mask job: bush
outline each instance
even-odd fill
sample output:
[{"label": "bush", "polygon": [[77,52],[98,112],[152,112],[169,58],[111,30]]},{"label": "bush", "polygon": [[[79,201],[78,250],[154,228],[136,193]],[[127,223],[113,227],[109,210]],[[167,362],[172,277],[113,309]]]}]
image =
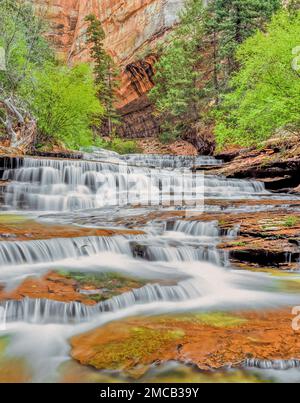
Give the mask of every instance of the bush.
[{"label": "bush", "polygon": [[136,141],[132,140],[125,140],[116,137],[109,141],[107,141],[99,137],[94,141],[94,145],[98,147],[113,151],[118,153],[122,155],[125,154],[130,154],[139,153],[140,149]]},{"label": "bush", "polygon": [[240,47],[237,56],[242,68],[231,82],[232,92],[225,96],[221,111],[217,113],[216,137],[220,147],[227,143],[236,144],[244,146],[257,145],[268,139],[279,129],[283,129],[297,132],[300,128],[300,109],[299,98],[300,88],[299,69],[292,64],[298,60],[296,52],[299,46],[300,28],[300,12],[291,15],[286,11],[282,11],[275,15],[266,32],[258,32]]},{"label": "bush", "polygon": [[[36,118],[40,135],[45,140],[51,143],[52,139],[63,142],[69,148],[77,149],[81,146],[87,146],[93,144],[93,134],[90,126],[94,118],[101,116],[103,110],[97,98],[91,68],[86,64],[81,64],[71,68],[64,66],[57,66],[52,64],[47,66],[42,70],[36,72],[34,76],[35,84],[35,90],[31,97],[30,103],[30,107]],[[23,92],[26,93],[26,87]]]}]

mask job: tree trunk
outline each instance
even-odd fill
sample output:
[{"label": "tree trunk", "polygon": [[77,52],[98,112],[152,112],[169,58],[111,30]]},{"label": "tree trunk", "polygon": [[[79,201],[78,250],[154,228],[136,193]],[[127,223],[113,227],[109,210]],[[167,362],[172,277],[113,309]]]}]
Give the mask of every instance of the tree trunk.
[{"label": "tree trunk", "polygon": [[6,99],[0,102],[0,108],[5,111],[5,121],[2,117],[0,120],[6,131],[8,138],[10,142],[10,147],[18,150],[23,153],[29,151],[32,147],[35,141],[36,133],[37,128],[35,119],[26,111],[22,111],[17,107],[12,99]]}]

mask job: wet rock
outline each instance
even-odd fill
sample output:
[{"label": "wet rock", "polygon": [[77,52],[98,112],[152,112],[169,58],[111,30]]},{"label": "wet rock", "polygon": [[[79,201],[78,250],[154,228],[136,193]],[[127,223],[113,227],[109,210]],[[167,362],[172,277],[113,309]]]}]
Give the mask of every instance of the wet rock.
[{"label": "wet rock", "polygon": [[86,305],[94,305],[99,302],[107,300],[113,297],[143,286],[145,282],[135,280],[113,273],[105,273],[99,274],[83,273],[51,272],[41,278],[29,278],[24,281],[14,290],[6,290],[0,287],[0,301],[5,301],[10,300],[19,301],[25,298],[58,301],[67,303],[76,301]]},{"label": "wet rock", "polygon": [[49,158],[54,159],[52,158],[71,159],[76,159],[74,160],[82,159],[83,157],[83,153],[68,151],[56,151],[58,152],[52,151],[47,152],[45,151],[40,151],[36,150],[30,153],[31,157],[32,156]]},{"label": "wet rock", "polygon": [[[278,145],[272,143],[266,145],[262,150],[239,150],[238,155],[231,154],[232,158],[228,158],[228,163],[218,171],[229,178],[256,179],[265,182],[267,189],[277,191],[289,191],[293,188],[297,188],[300,183],[299,175],[300,169],[300,159],[299,154],[298,139],[288,138],[286,142]],[[218,156],[223,157],[226,162],[226,154]]]},{"label": "wet rock", "polygon": [[136,235],[143,234],[143,232],[137,230],[123,229],[107,229],[87,228],[68,225],[53,225],[49,223],[41,223],[33,220],[25,216],[21,216],[9,214],[0,214],[0,234],[4,234],[7,238],[12,237],[16,240],[45,240],[55,238],[70,238],[94,236],[102,236],[127,235]]},{"label": "wet rock", "polygon": [[147,252],[147,246],[136,242],[131,242],[131,247],[133,255],[136,258],[140,257],[138,258],[148,259]]},{"label": "wet rock", "polygon": [[228,367],[241,367],[249,360],[264,360],[275,363],[282,360],[299,362],[300,340],[297,333],[291,327],[292,316],[290,311],[251,312],[235,314],[224,313],[173,315],[151,318],[136,318],[113,323],[71,339],[72,351],[72,357],[84,365],[90,365],[100,369],[113,369],[125,372],[130,375],[137,376],[133,369],[137,366],[144,369],[138,374],[139,378],[149,369],[151,364],[158,361],[162,363],[172,360],[180,362],[188,362],[203,370],[207,370]]},{"label": "wet rock", "polygon": [[200,155],[213,155],[215,150],[216,145],[215,138],[213,134],[213,128],[204,126],[201,122],[196,124],[195,124],[188,129],[183,136],[185,140],[192,144]]},{"label": "wet rock", "polygon": [[23,156],[12,156],[0,155],[0,186],[5,186],[6,184],[3,180],[2,182],[3,173],[7,170],[12,170],[17,169],[21,167],[23,163]]}]

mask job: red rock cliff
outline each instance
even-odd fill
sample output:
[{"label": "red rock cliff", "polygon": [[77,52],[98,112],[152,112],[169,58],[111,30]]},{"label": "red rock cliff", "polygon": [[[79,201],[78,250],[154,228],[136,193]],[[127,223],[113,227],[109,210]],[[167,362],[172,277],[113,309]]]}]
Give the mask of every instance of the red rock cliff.
[{"label": "red rock cliff", "polygon": [[153,50],[157,41],[175,24],[177,14],[184,4],[184,0],[33,0],[41,14],[45,15],[50,23],[50,30],[49,34],[61,56],[70,62],[81,60],[85,61],[89,59],[89,54],[86,44],[85,28],[84,19],[87,14],[94,13],[101,19],[106,35],[106,47],[121,69],[121,82],[118,106],[123,116],[122,134],[129,137],[155,135],[158,129],[157,124],[151,115],[151,107],[144,94],[153,86],[153,65],[156,59]]}]

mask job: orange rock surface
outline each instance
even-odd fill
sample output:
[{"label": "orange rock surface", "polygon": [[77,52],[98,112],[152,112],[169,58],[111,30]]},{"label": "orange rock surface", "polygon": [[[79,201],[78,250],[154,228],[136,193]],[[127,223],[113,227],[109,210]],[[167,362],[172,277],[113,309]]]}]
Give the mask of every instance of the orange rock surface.
[{"label": "orange rock surface", "polygon": [[96,302],[81,294],[76,289],[76,280],[68,279],[57,273],[50,273],[40,279],[34,278],[25,280],[16,290],[10,291],[0,290],[0,300],[21,300],[26,297],[34,299],[47,299],[64,302],[70,302],[75,301],[90,305],[94,305]]},{"label": "orange rock surface", "polygon": [[[300,341],[299,334],[292,329],[292,316],[290,311],[253,312],[239,313],[229,317],[215,316],[210,317],[208,313],[201,319],[201,314],[197,315],[159,317],[153,318],[135,318],[109,324],[101,328],[76,337],[72,339],[72,356],[82,364],[91,365],[97,368],[105,368],[122,369],[128,372],[139,368],[139,374],[144,372],[141,368],[146,367],[155,362],[161,363],[171,360],[193,363],[203,370],[215,369],[227,366],[240,366],[246,358],[251,358],[271,360],[288,359],[300,359]],[[156,349],[143,349],[143,343],[148,346],[148,340],[147,335],[154,339],[157,333]],[[172,337],[167,338],[161,336],[169,333]],[[137,350],[132,351],[133,344]]]},{"label": "orange rock surface", "polygon": [[98,236],[131,235],[141,234],[144,232],[124,229],[115,230],[113,229],[98,229],[58,225],[48,225],[44,223],[41,224],[32,220],[26,220],[19,222],[1,222],[0,218],[0,241],[35,240],[42,240],[56,238],[69,238],[93,236]]}]

